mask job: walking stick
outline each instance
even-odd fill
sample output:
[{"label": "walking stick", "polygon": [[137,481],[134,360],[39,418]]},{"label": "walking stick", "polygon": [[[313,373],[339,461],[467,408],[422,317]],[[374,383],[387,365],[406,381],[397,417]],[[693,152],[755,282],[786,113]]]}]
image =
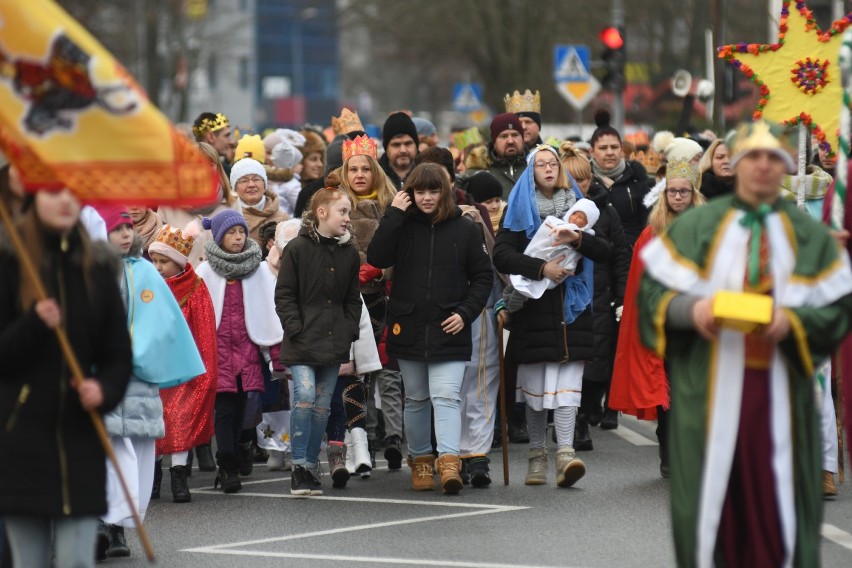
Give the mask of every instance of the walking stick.
[{"label": "walking stick", "polygon": [[[111,445],[101,417],[96,410],[90,410],[89,414],[96,432],[108,458],[114,467],[137,529],[139,538],[149,562],[154,563],[156,559],[146,531],[143,526],[135,507],[128,487],[119,467],[118,461]],[[0,220],[6,225],[8,233],[23,269],[29,278],[35,290],[37,299],[41,300],[48,299],[46,291],[39,275],[32,262],[12,220],[4,201],[0,198]],[[85,377],[64,329],[61,324],[54,329],[63,355],[70,369],[74,386],[79,388]]]},{"label": "walking stick", "polygon": [[503,334],[504,326],[498,315],[498,333],[497,335],[500,378],[499,391],[501,431],[503,471],[504,486],[509,484],[508,438],[506,403],[506,387],[504,357],[504,339]]}]

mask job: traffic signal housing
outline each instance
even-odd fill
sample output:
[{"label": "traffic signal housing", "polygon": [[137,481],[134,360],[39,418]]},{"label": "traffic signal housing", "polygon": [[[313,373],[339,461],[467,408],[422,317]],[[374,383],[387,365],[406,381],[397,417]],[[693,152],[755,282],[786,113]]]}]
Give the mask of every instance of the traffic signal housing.
[{"label": "traffic signal housing", "polygon": [[623,28],[612,26],[608,26],[599,33],[599,38],[603,46],[603,52],[601,58],[605,67],[605,72],[602,82],[603,87],[608,90],[617,91],[623,90],[625,83],[626,44],[625,36]]}]

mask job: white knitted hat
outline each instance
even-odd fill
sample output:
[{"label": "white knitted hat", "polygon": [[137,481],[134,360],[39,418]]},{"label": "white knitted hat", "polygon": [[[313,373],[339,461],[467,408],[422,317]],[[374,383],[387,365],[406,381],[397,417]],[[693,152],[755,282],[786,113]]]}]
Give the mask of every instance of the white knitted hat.
[{"label": "white knitted hat", "polygon": [[235,188],[238,181],[243,177],[254,174],[259,176],[264,180],[264,189],[267,184],[267,175],[263,164],[252,158],[243,158],[233,163],[230,174],[230,180],[231,186]]}]

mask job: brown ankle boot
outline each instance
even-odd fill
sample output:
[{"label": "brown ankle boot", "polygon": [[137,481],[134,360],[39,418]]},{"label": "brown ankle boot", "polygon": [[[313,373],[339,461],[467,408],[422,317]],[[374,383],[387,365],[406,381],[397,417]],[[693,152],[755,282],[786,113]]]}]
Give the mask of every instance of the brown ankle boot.
[{"label": "brown ankle boot", "polygon": [[408,456],[408,464],[411,469],[412,481],[412,489],[416,491],[435,490],[434,473],[434,468],[435,458],[431,454],[414,458]]},{"label": "brown ankle boot", "polygon": [[441,486],[444,494],[457,494],[463,488],[463,482],[460,474],[461,466],[461,462],[458,455],[445,454],[439,457],[436,461],[437,470],[440,475]]}]

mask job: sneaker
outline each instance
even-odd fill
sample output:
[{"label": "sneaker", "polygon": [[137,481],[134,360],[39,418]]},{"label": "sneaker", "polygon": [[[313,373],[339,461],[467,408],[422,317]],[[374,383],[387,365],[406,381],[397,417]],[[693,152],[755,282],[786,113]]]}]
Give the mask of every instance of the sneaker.
[{"label": "sneaker", "polygon": [[478,456],[467,459],[467,470],[472,486],[478,488],[485,488],[491,485],[490,470],[489,464],[491,460],[486,456]]},{"label": "sneaker", "polygon": [[323,494],[321,481],[322,473],[319,462],[314,468],[306,468],[310,477],[309,481],[310,485],[310,495],[313,496],[321,495]]},{"label": "sneaker", "polygon": [[301,465],[294,465],[293,468],[291,478],[291,495],[299,495],[306,496],[310,495],[314,479],[310,472]]},{"label": "sneaker", "polygon": [[528,471],[525,480],[525,485],[543,485],[547,483],[548,461],[548,452],[546,448],[537,448],[529,451],[528,458]]},{"label": "sneaker", "polygon": [[393,435],[386,438],[385,443],[384,458],[388,461],[388,470],[400,470],[402,466],[402,462],[401,441],[399,436]]}]

